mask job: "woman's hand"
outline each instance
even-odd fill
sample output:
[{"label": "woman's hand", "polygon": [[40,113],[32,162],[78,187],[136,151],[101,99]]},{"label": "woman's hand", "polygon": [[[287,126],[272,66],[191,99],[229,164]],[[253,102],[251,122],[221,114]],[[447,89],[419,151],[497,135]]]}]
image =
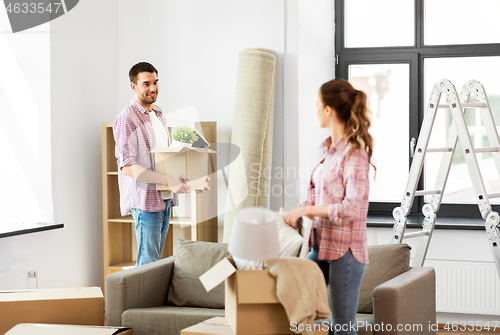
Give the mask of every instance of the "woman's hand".
[{"label": "woman's hand", "polygon": [[297,228],[297,221],[303,216],[309,215],[307,211],[309,206],[305,206],[303,207],[299,207],[299,208],[288,212],[283,218],[284,222],[288,224],[293,228]]}]

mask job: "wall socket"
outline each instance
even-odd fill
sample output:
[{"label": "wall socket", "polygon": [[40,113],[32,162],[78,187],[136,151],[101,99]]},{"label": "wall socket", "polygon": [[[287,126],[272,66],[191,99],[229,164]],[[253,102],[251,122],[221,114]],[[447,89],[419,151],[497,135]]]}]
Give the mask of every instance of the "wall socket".
[{"label": "wall socket", "polygon": [[30,289],[38,289],[38,275],[37,271],[28,271],[27,288]]}]

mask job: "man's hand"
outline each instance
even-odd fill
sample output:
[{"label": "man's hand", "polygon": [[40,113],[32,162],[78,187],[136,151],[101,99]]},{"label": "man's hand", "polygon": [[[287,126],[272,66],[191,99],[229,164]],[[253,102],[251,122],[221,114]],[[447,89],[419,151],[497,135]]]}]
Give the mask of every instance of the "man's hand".
[{"label": "man's hand", "polygon": [[196,190],[196,193],[199,194],[207,192],[210,190],[210,186],[209,188],[208,183],[210,182],[210,178],[211,177],[207,176],[205,188],[202,190]]},{"label": "man's hand", "polygon": [[191,191],[191,187],[185,183],[189,180],[186,176],[182,175],[170,176],[172,175],[165,175],[165,183],[171,191],[177,194],[181,194],[190,192]]}]

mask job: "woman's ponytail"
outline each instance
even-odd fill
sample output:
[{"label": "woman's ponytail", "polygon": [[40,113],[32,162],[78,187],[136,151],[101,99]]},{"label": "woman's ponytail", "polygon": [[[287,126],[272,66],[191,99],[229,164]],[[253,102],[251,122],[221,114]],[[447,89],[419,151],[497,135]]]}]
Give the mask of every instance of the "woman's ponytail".
[{"label": "woman's ponytail", "polygon": [[339,120],[345,123],[347,132],[346,137],[346,141],[351,144],[351,148],[348,153],[347,158],[353,152],[361,148],[365,149],[371,164],[371,159],[373,152],[373,139],[368,130],[371,124],[370,111],[367,106],[367,96],[365,92],[357,90],[347,81],[339,79],[335,79],[322,85],[320,89],[320,93],[324,104],[333,108],[337,113]]}]

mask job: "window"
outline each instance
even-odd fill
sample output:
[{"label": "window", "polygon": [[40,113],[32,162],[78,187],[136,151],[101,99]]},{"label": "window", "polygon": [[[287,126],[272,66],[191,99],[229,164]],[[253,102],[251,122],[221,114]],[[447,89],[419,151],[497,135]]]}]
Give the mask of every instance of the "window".
[{"label": "window", "polygon": [[1,193],[0,198],[2,213],[0,225],[19,223],[53,223],[53,216],[51,185],[50,77],[50,36],[48,23],[17,34],[12,34],[6,12],[0,10],[0,155],[1,159],[0,176]]},{"label": "window", "polygon": [[371,134],[377,141],[373,157],[376,157],[377,175],[370,189],[370,200],[380,202],[392,201],[401,194],[401,186],[393,182],[394,179],[405,179],[410,166],[407,159],[395,160],[390,150],[382,150],[391,146],[394,152],[404,152],[408,149],[406,141],[397,141],[393,139],[409,138],[408,127],[391,127],[391,125],[408,125],[409,109],[408,95],[409,87],[409,64],[396,64],[353,64],[349,66],[349,80],[356,88],[366,92],[372,113],[372,119]]},{"label": "window", "polygon": [[[391,215],[393,208],[400,205],[411,165],[410,148],[411,138],[417,140],[432,86],[440,79],[445,78],[451,81],[459,93],[463,84],[472,78],[480,81],[485,87],[498,130],[500,125],[500,31],[497,0],[480,0],[472,2],[464,0],[385,0],[381,1],[361,0],[335,1],[336,27],[335,45],[337,78],[347,79],[357,88],[367,93],[372,116],[372,134],[375,140],[374,159],[377,169],[376,179],[371,181],[370,202],[370,215]],[[457,147],[438,217],[458,217],[481,218],[463,156]],[[490,193],[500,193],[499,177],[491,154],[484,153],[477,156],[486,188]],[[429,147],[443,147],[451,124],[450,110],[439,109]],[[468,127],[474,144],[479,147],[489,146],[478,110],[468,110],[466,116]],[[432,189],[441,159],[439,154],[427,154],[418,190]],[[420,216],[426,198],[416,197],[410,214]],[[489,199],[497,212],[500,198]]]}]

